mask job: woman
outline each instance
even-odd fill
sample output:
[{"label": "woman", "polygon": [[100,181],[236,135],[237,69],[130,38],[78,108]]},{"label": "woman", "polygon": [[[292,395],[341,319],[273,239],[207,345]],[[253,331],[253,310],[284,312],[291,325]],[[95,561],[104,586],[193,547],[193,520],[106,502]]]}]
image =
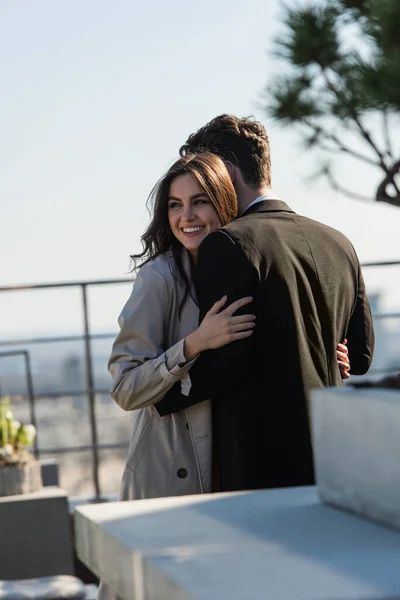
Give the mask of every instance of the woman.
[{"label": "woman", "polygon": [[[127,463],[124,471],[120,495],[122,500],[211,492],[211,405],[209,400],[180,412],[161,418],[154,406],[179,379],[183,393],[190,391],[190,368],[200,352],[227,344],[251,335],[255,324],[253,315],[232,316],[236,310],[250,302],[249,297],[240,300],[225,309],[226,297],[216,303],[198,328],[198,310],[193,278],[199,245],[208,234],[233,220],[237,215],[237,199],[228,171],[220,157],[207,153],[180,158],[153,189],[154,209],[152,221],[142,238],[143,253],[131,257],[136,261],[144,258],[130,297],[119,318],[120,332],[113,346],[109,367],[114,383],[111,393],[115,401],[125,410],[137,410]],[[338,363],[344,377],[348,376],[347,348],[338,345]]]},{"label": "woman", "polygon": [[[143,252],[132,257],[135,262],[144,259],[135,281],[131,295],[119,318],[120,332],[114,344],[109,363],[109,370],[114,380],[111,395],[124,410],[137,410],[119,498],[124,500],[211,492],[211,404],[208,400],[186,410],[161,418],[154,406],[179,379],[183,391],[190,389],[189,371],[198,353],[209,348],[216,348],[251,334],[254,323],[253,315],[233,317],[233,312],[251,300],[243,299],[222,311],[226,298],[216,303],[198,328],[198,312],[193,277],[199,245],[206,235],[237,217],[237,199],[228,171],[220,158],[210,154],[202,154],[197,156],[180,158],[154,188],[150,197],[154,200],[153,219],[142,238]],[[101,600],[117,600],[108,586],[101,582],[97,598]]]}]

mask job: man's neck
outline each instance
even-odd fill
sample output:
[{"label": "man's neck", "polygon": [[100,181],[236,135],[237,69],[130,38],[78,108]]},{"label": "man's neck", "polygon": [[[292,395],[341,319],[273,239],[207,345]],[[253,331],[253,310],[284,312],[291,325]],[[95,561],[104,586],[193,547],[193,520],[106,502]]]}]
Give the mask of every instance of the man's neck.
[{"label": "man's neck", "polygon": [[246,188],[242,190],[238,194],[238,198],[239,210],[240,214],[243,214],[249,205],[255,200],[261,196],[268,195],[272,193],[272,189],[268,187],[252,188],[246,186]]}]

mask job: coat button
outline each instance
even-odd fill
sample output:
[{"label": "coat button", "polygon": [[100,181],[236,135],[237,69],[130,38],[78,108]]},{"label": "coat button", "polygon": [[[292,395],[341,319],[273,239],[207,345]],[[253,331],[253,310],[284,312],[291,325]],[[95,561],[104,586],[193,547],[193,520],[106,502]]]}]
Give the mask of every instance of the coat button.
[{"label": "coat button", "polygon": [[186,478],[188,474],[187,470],[184,468],[179,468],[177,472],[177,476],[182,479]]}]

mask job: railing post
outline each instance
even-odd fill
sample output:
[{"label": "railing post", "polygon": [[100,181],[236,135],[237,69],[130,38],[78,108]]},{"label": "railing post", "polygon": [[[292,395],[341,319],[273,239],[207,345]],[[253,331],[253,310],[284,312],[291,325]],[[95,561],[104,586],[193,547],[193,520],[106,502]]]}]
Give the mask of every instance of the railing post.
[{"label": "railing post", "polygon": [[36,434],[33,445],[35,458],[39,459],[39,447],[38,440],[37,425],[35,405],[35,398],[34,393],[32,372],[29,351],[23,351],[22,353],[25,359],[26,374],[27,388],[29,400],[30,408],[30,418],[31,424],[36,428]]},{"label": "railing post", "polygon": [[92,451],[92,470],[96,501],[101,498],[99,478],[99,456],[98,445],[97,426],[95,414],[95,396],[93,372],[90,339],[87,294],[87,284],[81,284],[83,305],[84,327],[85,354],[86,376],[86,389],[89,406],[89,415],[91,431]]}]

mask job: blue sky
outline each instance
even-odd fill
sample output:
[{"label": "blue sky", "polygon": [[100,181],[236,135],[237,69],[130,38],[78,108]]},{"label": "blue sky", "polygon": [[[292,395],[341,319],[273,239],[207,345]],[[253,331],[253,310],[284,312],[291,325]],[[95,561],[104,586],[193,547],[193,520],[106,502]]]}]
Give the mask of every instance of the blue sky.
[{"label": "blue sky", "polygon": [[[217,114],[228,111],[243,117],[252,114],[264,122],[271,136],[274,191],[295,210],[340,229],[353,241],[361,260],[399,259],[400,209],[344,199],[323,183],[311,186],[306,177],[318,167],[318,157],[304,152],[294,131],[280,129],[261,109],[262,91],[281,66],[271,59],[271,41],[279,32],[279,3],[275,0],[226,0],[191,3],[179,0],[138,2],[122,0],[43,0],[29,1],[2,0],[0,4],[0,134],[0,193],[2,212],[0,247],[2,262],[0,285],[124,277],[129,269],[128,255],[140,249],[139,238],[149,219],[144,204],[153,185],[177,155],[179,146],[189,134]],[[0,295],[0,328],[4,336],[33,332],[73,331],[81,326],[78,298],[75,293],[33,293]],[[112,330],[130,286],[91,293],[92,325],[99,330]],[[375,186],[380,174],[347,158],[338,164],[338,175],[348,186],[368,194]],[[399,268],[366,273],[370,291],[384,291],[383,308],[397,308]]]}]

